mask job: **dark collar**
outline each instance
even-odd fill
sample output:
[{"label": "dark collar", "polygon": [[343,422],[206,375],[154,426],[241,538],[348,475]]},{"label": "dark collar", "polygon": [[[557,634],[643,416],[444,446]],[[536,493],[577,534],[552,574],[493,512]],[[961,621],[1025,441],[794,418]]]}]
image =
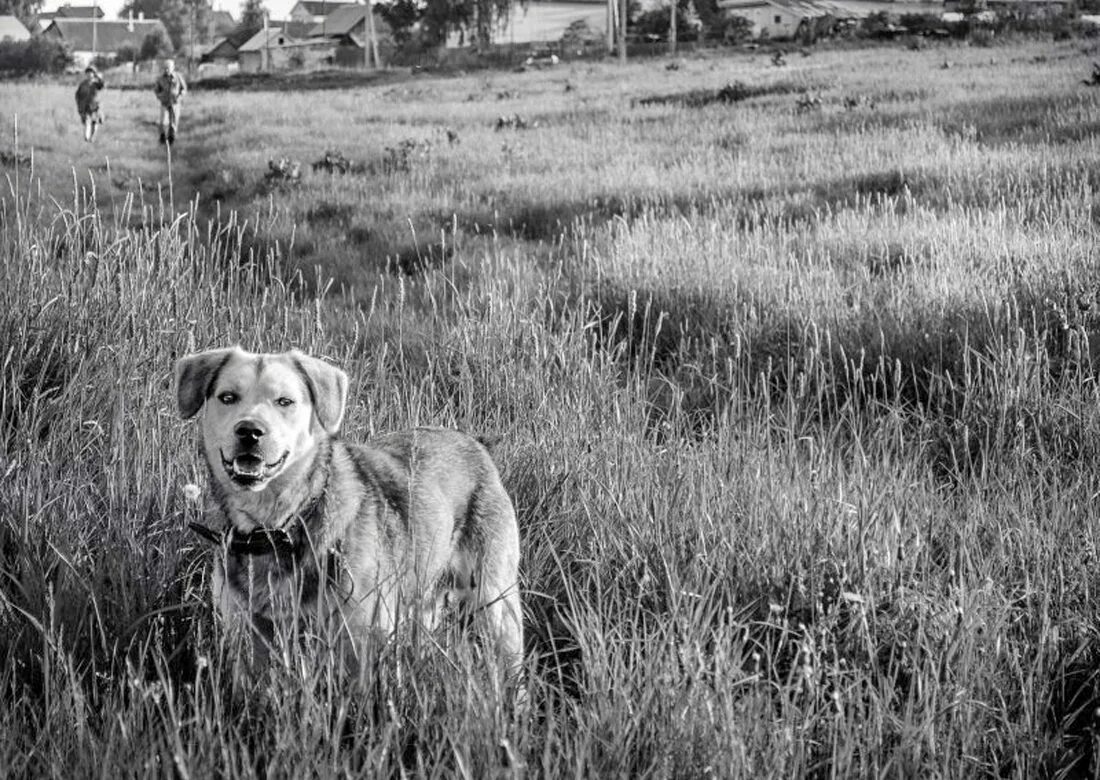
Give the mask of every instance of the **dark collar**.
[{"label": "dark collar", "polygon": [[275,529],[259,527],[247,532],[238,531],[231,525],[220,532],[198,523],[189,523],[190,528],[203,538],[218,546],[224,546],[230,554],[245,556],[259,556],[274,555],[278,558],[289,556],[294,559],[305,549],[311,545],[310,538],[320,539],[323,527],[325,506],[324,497],[327,490],[329,475],[328,465],[331,458],[332,444],[330,440],[317,453],[315,457],[322,459],[319,471],[319,482],[307,504],[286,521],[283,527]]},{"label": "dark collar", "polygon": [[237,555],[260,556],[274,554],[278,557],[297,554],[299,548],[299,543],[290,532],[282,528],[276,529],[258,528],[246,533],[241,532],[234,528],[227,529],[220,533],[206,526],[193,522],[188,524],[191,529],[204,539],[220,546],[225,545],[231,554]]},{"label": "dark collar", "polygon": [[[230,554],[245,556],[258,556],[275,555],[276,561],[297,560],[307,535],[303,532],[296,541],[292,534],[284,529],[255,529],[247,533],[240,532],[233,528],[228,528],[220,533],[206,526],[193,522],[188,525],[198,535],[218,546],[224,546]],[[326,553],[325,579],[331,586],[339,588],[344,565],[341,545],[339,541]],[[348,589],[343,597],[350,598],[352,590]]]}]

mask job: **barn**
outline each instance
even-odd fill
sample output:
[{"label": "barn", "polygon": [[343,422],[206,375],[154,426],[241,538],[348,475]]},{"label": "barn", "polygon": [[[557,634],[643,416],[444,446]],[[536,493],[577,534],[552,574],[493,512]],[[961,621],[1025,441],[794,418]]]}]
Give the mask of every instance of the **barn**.
[{"label": "barn", "polygon": [[62,41],[70,47],[76,63],[82,67],[90,63],[97,56],[113,56],[125,45],[139,51],[146,36],[159,29],[167,38],[167,32],[160,20],[98,20],[82,18],[55,18],[41,35]]},{"label": "barn", "polygon": [[284,31],[276,28],[270,28],[258,32],[238,49],[240,71],[247,73],[280,70],[294,70],[331,64],[335,45],[332,41],[322,39],[300,40],[292,37]]},{"label": "barn", "polygon": [[335,63],[343,67],[365,67],[371,64],[370,45],[371,38],[368,16],[372,16],[375,37],[378,45],[380,63],[373,63],[376,68],[391,58],[396,47],[390,27],[376,10],[371,14],[369,5],[351,5],[337,9],[309,31],[310,39],[330,40],[336,43]]}]

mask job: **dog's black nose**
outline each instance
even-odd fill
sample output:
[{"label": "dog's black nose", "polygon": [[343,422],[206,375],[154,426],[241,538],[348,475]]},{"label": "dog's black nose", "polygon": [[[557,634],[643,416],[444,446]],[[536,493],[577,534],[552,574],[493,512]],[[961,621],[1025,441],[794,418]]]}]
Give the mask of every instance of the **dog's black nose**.
[{"label": "dog's black nose", "polygon": [[261,425],[255,421],[249,420],[245,420],[240,422],[235,426],[234,431],[239,440],[245,444],[255,444],[266,433]]}]

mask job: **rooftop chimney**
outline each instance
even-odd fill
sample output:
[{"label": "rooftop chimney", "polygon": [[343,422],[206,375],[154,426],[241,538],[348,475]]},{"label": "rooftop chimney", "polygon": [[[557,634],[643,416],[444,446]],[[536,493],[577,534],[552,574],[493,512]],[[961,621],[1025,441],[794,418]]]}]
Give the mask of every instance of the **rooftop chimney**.
[{"label": "rooftop chimney", "polygon": [[134,30],[134,26],[133,11],[131,10],[128,17],[128,31],[132,33]]}]

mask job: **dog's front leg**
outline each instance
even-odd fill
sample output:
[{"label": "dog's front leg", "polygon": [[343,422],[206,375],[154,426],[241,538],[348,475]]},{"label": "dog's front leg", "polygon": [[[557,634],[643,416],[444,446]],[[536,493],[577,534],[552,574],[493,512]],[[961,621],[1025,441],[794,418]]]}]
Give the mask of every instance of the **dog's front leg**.
[{"label": "dog's front leg", "polygon": [[255,677],[256,672],[263,670],[269,660],[273,629],[271,621],[254,615],[249,605],[229,580],[232,576],[235,582],[240,579],[237,572],[230,572],[227,568],[227,561],[223,555],[215,559],[212,576],[212,594],[214,606],[220,617],[224,631],[224,649],[234,671],[234,679],[243,684]]}]

